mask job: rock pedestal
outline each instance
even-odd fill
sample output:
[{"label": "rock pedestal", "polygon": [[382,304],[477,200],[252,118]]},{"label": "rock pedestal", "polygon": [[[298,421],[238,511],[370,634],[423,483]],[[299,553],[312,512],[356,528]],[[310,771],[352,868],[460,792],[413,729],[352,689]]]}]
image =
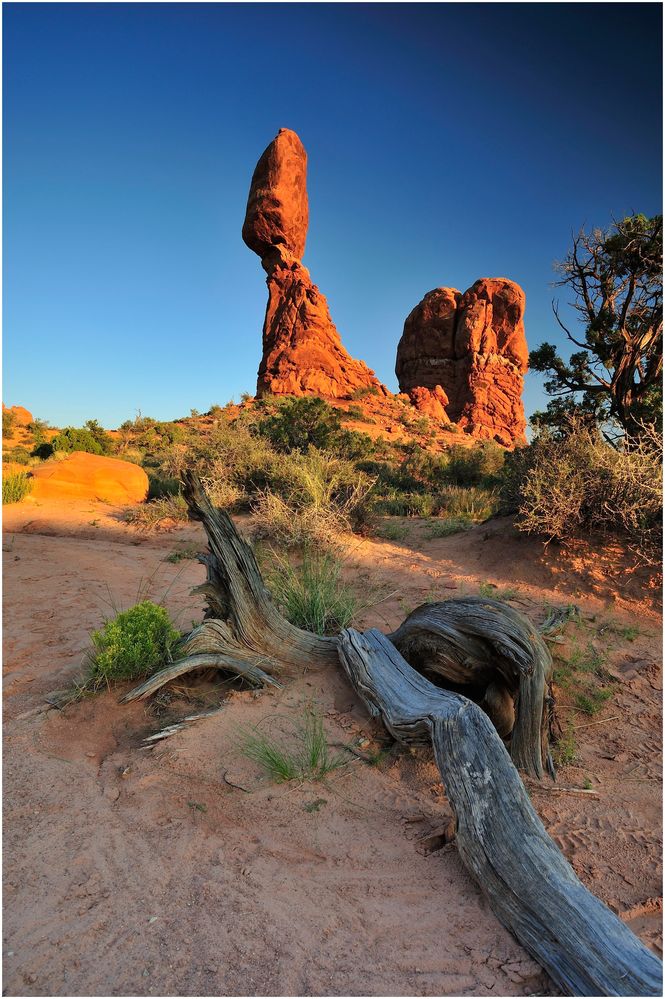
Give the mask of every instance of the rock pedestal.
[{"label": "rock pedestal", "polygon": [[260,256],[267,278],[269,297],[263,331],[263,353],[258,373],[257,394],[321,395],[336,398],[348,398],[358,388],[375,388],[383,394],[387,391],[364,362],[352,358],[345,349],[331,317],[325,297],[313,283],[301,260],[305,246],[308,223],[308,205],[306,185],[307,156],[299,137],[292,130],[282,129],[259,160],[252,179],[242,234],[244,242]]}]

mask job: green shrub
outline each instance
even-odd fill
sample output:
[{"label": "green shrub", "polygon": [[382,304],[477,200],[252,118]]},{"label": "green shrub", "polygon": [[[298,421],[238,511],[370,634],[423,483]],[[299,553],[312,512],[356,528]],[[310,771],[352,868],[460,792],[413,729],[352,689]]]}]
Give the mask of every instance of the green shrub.
[{"label": "green shrub", "polygon": [[497,512],[500,506],[500,496],[498,491],[477,487],[465,487],[451,485],[442,487],[436,498],[436,513],[451,518],[461,517],[466,518],[476,523],[486,520]]},{"label": "green shrub", "polygon": [[173,652],[180,640],[180,635],[173,626],[165,609],[149,601],[144,601],[125,611],[121,612],[91,635],[92,649],[88,661],[85,688],[96,690],[118,680],[137,680],[153,673],[173,660]]},{"label": "green shrub", "polygon": [[273,467],[271,486],[260,495],[255,507],[257,536],[268,537],[288,547],[311,545],[318,548],[335,547],[340,533],[365,530],[371,518],[370,496],[374,483],[355,469],[353,463],[312,448],[306,454],[282,456],[281,461]]},{"label": "green shrub", "polygon": [[379,396],[379,390],[375,385],[358,388],[352,392],[351,399],[355,401],[370,396]]},{"label": "green shrub", "polygon": [[178,478],[161,476],[150,469],[146,469],[149,481],[148,500],[159,499],[171,496],[177,496],[181,490],[181,483]]},{"label": "green shrub", "polygon": [[32,490],[32,482],[26,473],[20,472],[9,475],[2,480],[2,505],[21,502]]},{"label": "green shrub", "polygon": [[570,425],[567,435],[555,438],[545,431],[528,447],[515,452],[509,457],[502,492],[505,509],[517,509],[516,524],[521,530],[560,540],[594,531],[619,531],[627,537],[629,545],[641,561],[651,564],[659,562],[662,542],[662,439],[655,429],[648,430],[637,441],[625,440],[618,449],[607,443],[596,428],[577,422]]},{"label": "green shrub", "polygon": [[262,419],[257,426],[258,433],[267,439],[279,452],[305,451],[311,446],[321,449],[328,448],[341,429],[341,417],[335,409],[318,397],[302,397],[300,398],[289,398],[280,403],[277,412]]},{"label": "green shrub", "polygon": [[2,410],[2,431],[3,437],[10,436],[12,434],[16,424],[16,414],[9,410]]},{"label": "green shrub", "polygon": [[505,460],[505,450],[493,442],[487,442],[470,448],[459,445],[453,445],[447,453],[447,463],[443,474],[446,481],[459,486],[475,486],[494,483],[500,474]]},{"label": "green shrub", "polygon": [[[103,454],[103,447],[90,430],[85,428],[79,429],[71,427],[67,427],[54,437],[49,444],[42,444],[38,450],[45,452],[50,447],[51,453],[56,452],[70,453],[76,451],[80,451],[99,455]],[[39,457],[48,457],[49,455],[39,453]]]},{"label": "green shrub", "polygon": [[307,711],[303,721],[296,725],[293,739],[280,738],[276,739],[262,732],[257,727],[243,737],[243,752],[247,757],[261,766],[274,781],[281,782],[296,780],[317,781],[346,763],[348,758],[339,753],[331,755],[320,714],[313,711]]},{"label": "green shrub", "polygon": [[299,628],[321,635],[335,634],[350,624],[357,609],[357,600],[354,594],[341,580],[342,562],[330,553],[320,555],[306,552],[300,565],[294,566],[285,558],[276,556],[268,576],[268,583],[274,599],[286,618]]},{"label": "green shrub", "polygon": [[7,461],[10,461],[18,464],[27,465],[31,464],[31,455],[27,448],[21,446],[17,446],[6,453],[5,457]]},{"label": "green shrub", "polygon": [[378,499],[376,503],[376,511],[382,514],[392,516],[423,517],[428,517],[433,514],[436,504],[436,496],[426,493],[411,493],[394,491]]}]

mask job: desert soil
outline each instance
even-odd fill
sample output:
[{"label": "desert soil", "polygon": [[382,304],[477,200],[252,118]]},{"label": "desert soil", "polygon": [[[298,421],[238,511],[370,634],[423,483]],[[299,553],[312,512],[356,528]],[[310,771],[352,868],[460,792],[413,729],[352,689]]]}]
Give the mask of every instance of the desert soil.
[{"label": "desert soil", "polygon": [[[432,850],[451,813],[430,754],[394,748],[374,767],[355,757],[321,783],[275,784],[241,753],[243,734],[250,727],[287,732],[311,703],[320,707],[331,743],[366,738],[378,749],[382,738],[340,673],[313,673],[271,693],[234,690],[229,682],[183,683],[169,696],[124,706],[116,689],[61,709],[43,710],[47,694],[70,685],[80,669],[90,633],[109,615],[145,597],[163,601],[183,630],[201,619],[202,600],[188,593],[204,576],[195,560],[165,561],[170,552],[204,547],[199,525],[145,535],[123,523],[120,511],[101,504],[28,501],[5,509],[3,546],[5,591],[4,870],[4,978],[6,995],[557,995],[547,976],[497,920],[459,860],[454,844]],[[586,884],[661,954],[661,624],[653,593],[636,574],[627,575],[620,548],[579,546],[564,551],[518,535],[507,520],[494,520],[465,534],[430,540],[424,523],[400,521],[408,530],[402,541],[349,540],[345,575],[368,602],[356,624],[392,630],[422,600],[476,592],[481,582],[509,591],[514,606],[540,623],[548,606],[578,605],[582,621],[568,630],[568,645],[592,643],[617,681],[617,692],[593,718],[560,703],[564,721],[575,726],[576,761],[559,772],[560,786],[593,789],[594,795],[529,788],[546,827]],[[142,740],[175,719],[220,704],[222,708],[146,749]]]}]

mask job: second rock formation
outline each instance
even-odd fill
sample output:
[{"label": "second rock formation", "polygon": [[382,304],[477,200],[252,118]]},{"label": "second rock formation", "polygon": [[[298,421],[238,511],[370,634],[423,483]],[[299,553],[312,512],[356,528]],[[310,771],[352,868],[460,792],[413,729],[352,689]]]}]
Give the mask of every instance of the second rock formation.
[{"label": "second rock formation", "polygon": [[507,447],[523,442],[526,425],[522,400],[523,376],[528,368],[528,351],[524,327],[525,294],[517,283],[502,278],[477,280],[464,294],[453,288],[438,288],[428,292],[407,318],[397,352],[396,371],[401,391],[408,394],[416,408],[431,415],[443,411],[446,417],[477,438],[494,440]]}]

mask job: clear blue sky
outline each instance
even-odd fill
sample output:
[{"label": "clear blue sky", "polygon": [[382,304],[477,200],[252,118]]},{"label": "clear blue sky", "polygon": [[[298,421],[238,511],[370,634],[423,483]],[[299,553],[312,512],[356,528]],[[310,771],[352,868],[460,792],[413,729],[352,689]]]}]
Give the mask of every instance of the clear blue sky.
[{"label": "clear blue sky", "polygon": [[[553,261],[564,256],[573,228],[600,225],[635,211],[659,213],[661,192],[661,4],[329,4],[4,4],[4,402],[23,405],[58,426],[91,418],[113,427],[137,412],[168,420],[254,390],[267,290],[259,260],[240,240],[251,173],[261,152],[283,125],[299,132],[309,154],[310,227],[305,262],[326,297],[347,349],[368,363],[392,390],[396,347],[406,315],[430,288],[448,284],[463,290],[481,276],[505,276],[520,282],[527,294],[527,335],[531,347],[558,336],[551,312]],[[528,375],[525,399],[528,414],[544,404],[540,376]]]}]

